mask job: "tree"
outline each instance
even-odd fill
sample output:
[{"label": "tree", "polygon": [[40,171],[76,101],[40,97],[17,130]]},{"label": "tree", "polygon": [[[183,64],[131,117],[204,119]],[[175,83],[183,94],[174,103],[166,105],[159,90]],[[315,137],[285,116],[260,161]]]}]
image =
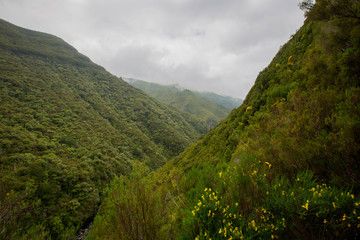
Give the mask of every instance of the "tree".
[{"label": "tree", "polygon": [[305,12],[305,15],[312,9],[314,5],[313,0],[305,0],[298,4],[298,6],[299,6],[301,10]]},{"label": "tree", "polygon": [[303,0],[299,5],[300,9],[305,12],[305,16],[311,20],[319,20],[324,21],[334,18],[348,18],[353,19],[360,20],[360,2],[357,0],[317,0],[314,5],[313,0]]}]

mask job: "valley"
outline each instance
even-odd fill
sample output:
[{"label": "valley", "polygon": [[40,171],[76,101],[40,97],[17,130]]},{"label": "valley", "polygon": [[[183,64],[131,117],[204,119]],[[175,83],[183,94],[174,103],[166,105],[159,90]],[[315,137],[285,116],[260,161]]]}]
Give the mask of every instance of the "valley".
[{"label": "valley", "polygon": [[334,1],[319,0],[315,2],[304,0],[299,5],[306,17],[304,24],[280,49],[266,68],[259,73],[254,84],[242,103],[209,94],[116,77],[56,36],[19,27],[0,19],[0,239],[74,239],[80,230],[92,223],[84,238],[88,240],[103,239],[221,239],[359,239],[360,222],[360,3],[354,0]]}]

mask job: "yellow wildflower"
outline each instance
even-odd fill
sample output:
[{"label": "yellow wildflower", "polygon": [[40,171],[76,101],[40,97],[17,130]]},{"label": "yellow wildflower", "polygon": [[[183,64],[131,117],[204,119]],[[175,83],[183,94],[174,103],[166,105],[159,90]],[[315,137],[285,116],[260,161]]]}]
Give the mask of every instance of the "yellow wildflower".
[{"label": "yellow wildflower", "polygon": [[256,226],[256,224],[254,220],[253,221],[252,219],[251,224],[253,227],[254,229]]},{"label": "yellow wildflower", "polygon": [[309,206],[309,201],[308,199],[305,205],[303,205],[301,206],[307,210],[308,210]]},{"label": "yellow wildflower", "polygon": [[325,218],[323,222],[324,222],[325,225],[327,222],[327,220]]},{"label": "yellow wildflower", "polygon": [[270,169],[272,165],[270,164],[272,163],[267,162],[264,163],[267,164]]}]

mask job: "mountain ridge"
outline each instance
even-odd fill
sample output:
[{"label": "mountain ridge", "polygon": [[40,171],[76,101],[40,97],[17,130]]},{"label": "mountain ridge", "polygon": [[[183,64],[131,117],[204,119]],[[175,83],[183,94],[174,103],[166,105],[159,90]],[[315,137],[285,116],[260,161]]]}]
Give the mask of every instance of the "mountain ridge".
[{"label": "mountain ridge", "polygon": [[163,85],[135,79],[124,79],[127,81],[133,86],[138,88],[153,97],[162,102],[178,109],[189,113],[206,122],[210,130],[213,127],[227,116],[232,109],[227,106],[236,106],[237,99],[230,97],[226,97],[213,93],[202,93],[186,89],[177,84],[173,85]]}]

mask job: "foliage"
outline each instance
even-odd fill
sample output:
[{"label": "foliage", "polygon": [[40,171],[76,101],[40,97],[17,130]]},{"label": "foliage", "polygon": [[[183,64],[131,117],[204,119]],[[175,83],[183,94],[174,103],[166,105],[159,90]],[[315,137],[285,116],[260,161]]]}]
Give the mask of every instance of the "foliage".
[{"label": "foliage", "polygon": [[312,172],[307,171],[301,172],[291,178],[283,176],[277,176],[273,166],[268,162],[262,162],[243,154],[239,164],[229,164],[212,168],[206,163],[192,169],[180,179],[174,168],[165,179],[163,174],[147,175],[142,168],[130,178],[122,177],[113,182],[107,192],[107,196],[99,211],[91,231],[90,239],[225,239],[357,239],[360,226],[360,197],[351,191],[328,185],[317,181]]},{"label": "foliage", "polygon": [[311,20],[328,20],[334,18],[346,18],[360,20],[360,5],[359,1],[355,0],[330,0],[332,1],[324,0],[317,0],[315,5],[312,0],[303,0],[299,5],[302,10],[305,10],[305,15]]},{"label": "foliage", "polygon": [[161,200],[161,196],[154,190],[146,177],[146,169],[139,164],[129,177],[121,176],[114,179],[105,193],[106,197],[104,203],[100,209],[100,213],[96,216],[91,234],[88,239],[165,239],[161,230],[161,225],[166,223],[165,220],[168,220],[166,209],[164,209]]},{"label": "foliage", "polygon": [[284,239],[333,239],[356,238],[360,223],[359,217],[360,199],[353,194],[325,184],[319,184],[313,179],[313,175],[309,172],[299,172],[295,178],[276,177],[272,179],[271,167],[270,163],[248,162],[246,169],[238,165],[228,167],[225,171],[218,172],[219,178],[218,184],[212,188],[205,188],[201,196],[191,212],[193,225],[183,231],[190,231],[194,239],[272,239],[277,238]]}]

